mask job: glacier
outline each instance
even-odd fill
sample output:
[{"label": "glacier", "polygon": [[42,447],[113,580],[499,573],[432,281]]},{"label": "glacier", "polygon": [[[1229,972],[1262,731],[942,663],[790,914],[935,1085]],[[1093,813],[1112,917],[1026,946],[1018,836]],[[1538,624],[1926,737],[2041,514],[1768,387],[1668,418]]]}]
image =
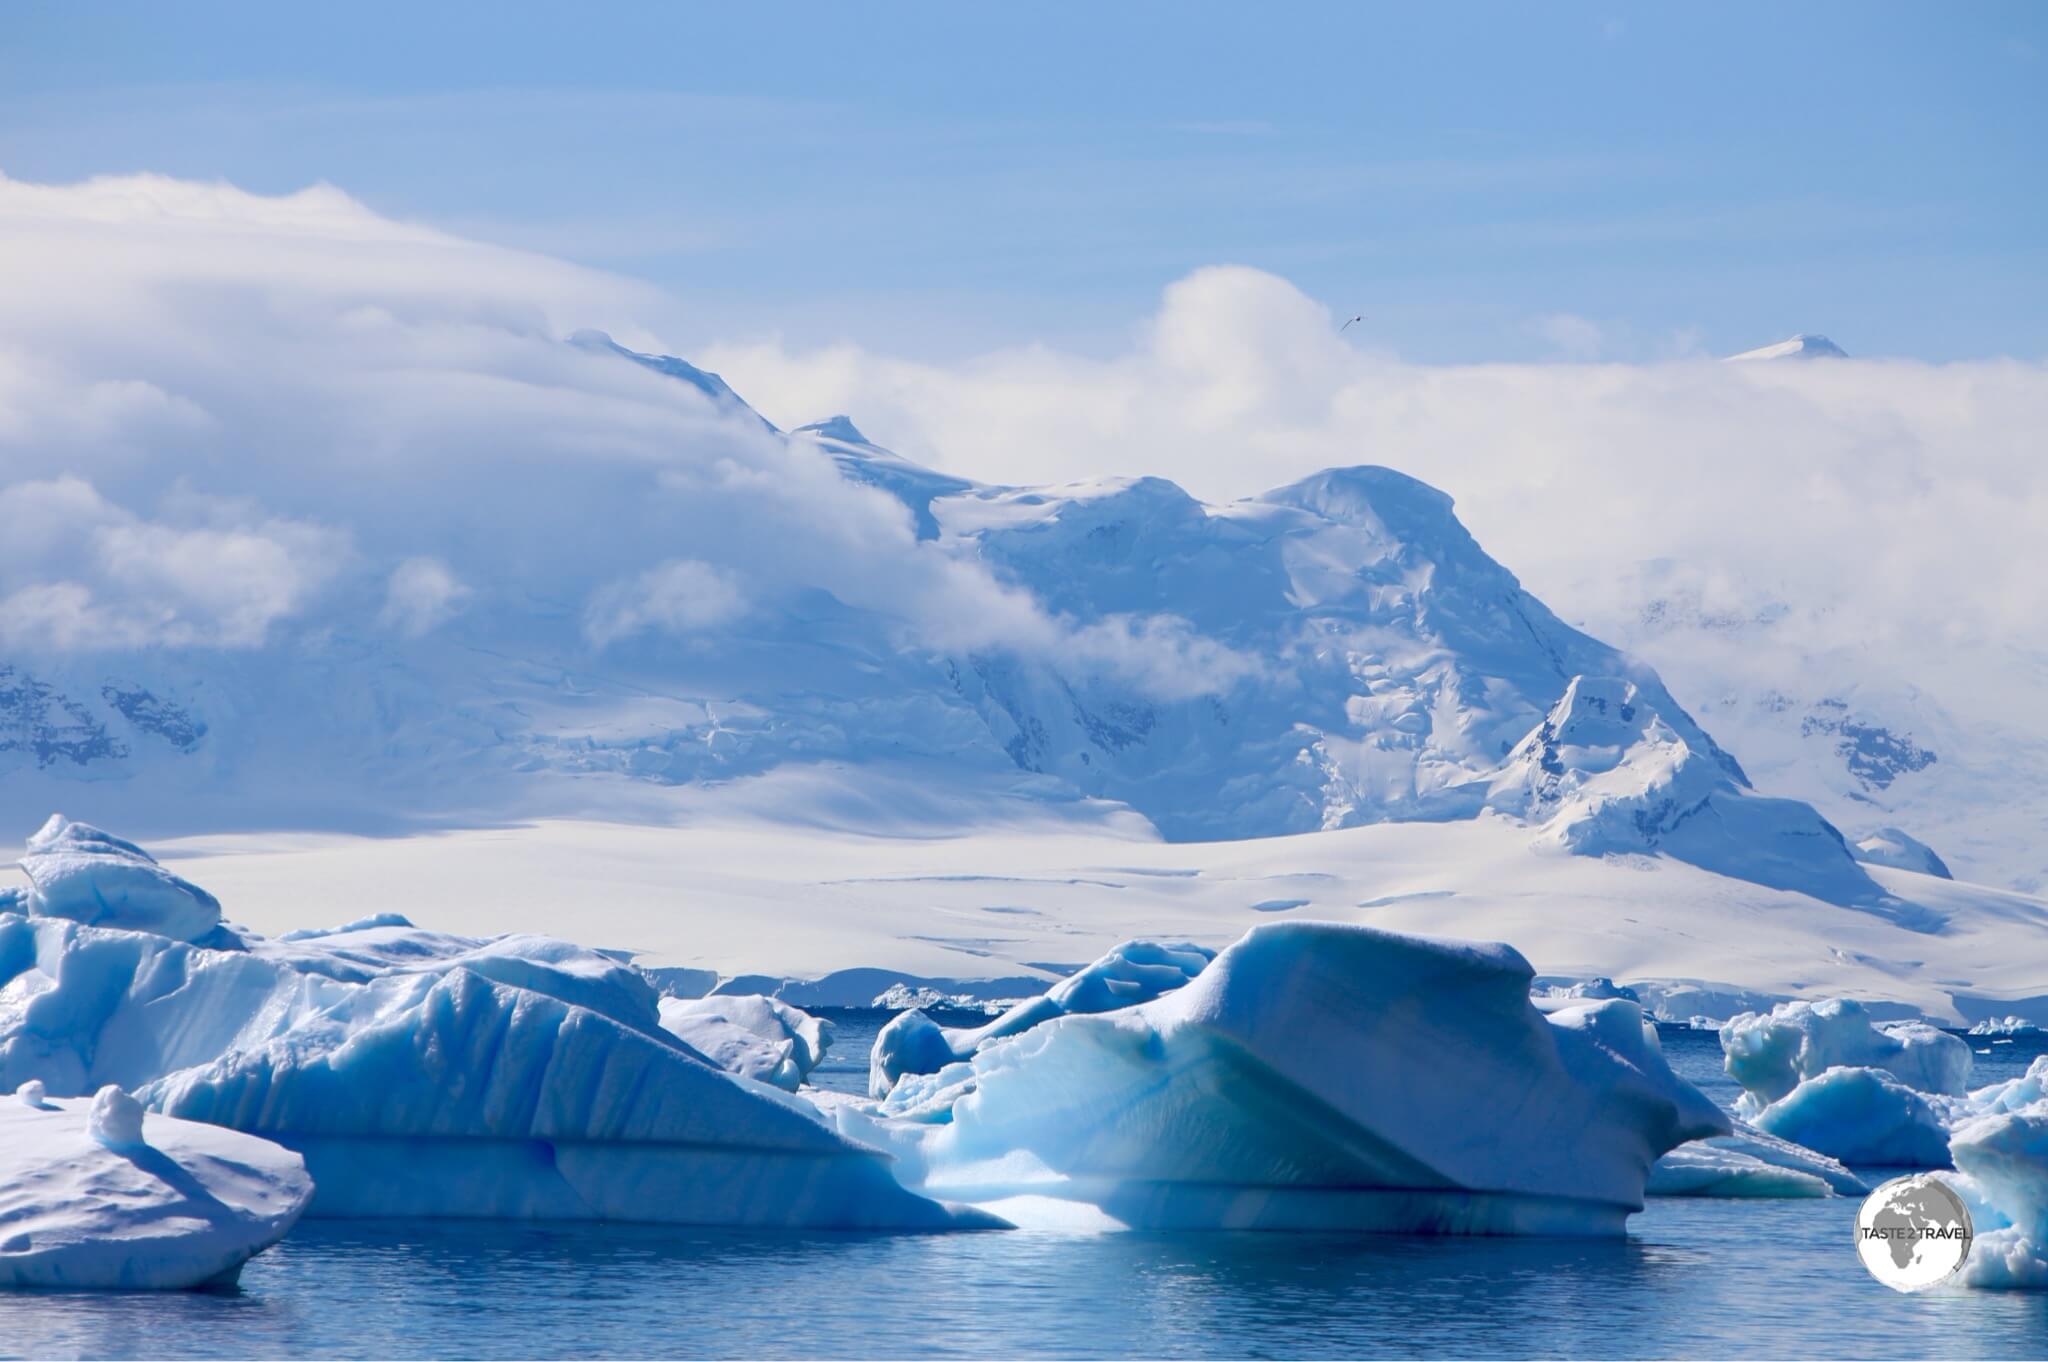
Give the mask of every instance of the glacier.
[{"label": "glacier", "polygon": [[107,1085],[91,1098],[50,1098],[33,1079],[0,1103],[0,1287],[80,1289],[177,1289],[234,1283],[245,1261],[283,1238],[307,1207],[314,1188],[300,1156],[266,1140],[218,1127],[147,1113],[121,1088]]},{"label": "glacier", "polygon": [[1944,879],[1954,878],[1946,863],[1925,843],[1896,827],[1884,826],[1858,840],[1852,846],[1852,854],[1864,863],[1914,871]]},{"label": "glacier", "polygon": [[[246,651],[142,650],[11,659],[14,737],[0,807],[90,798],[92,816],[193,835],[163,854],[219,858],[201,876],[215,888],[300,856],[305,883],[239,899],[274,933],[322,919],[296,906],[318,896],[328,920],[361,914],[373,891],[339,883],[404,841],[420,856],[483,855],[443,883],[436,920],[483,934],[556,931],[547,895],[602,881],[597,912],[652,968],[785,979],[874,970],[870,1000],[899,979],[1048,981],[1125,937],[1164,934],[1217,948],[1237,933],[1218,901],[1235,888],[1127,885],[1153,909],[1106,927],[1096,871],[1169,854],[1185,867],[1269,856],[1244,842],[1315,832],[1332,893],[1297,872],[1254,887],[1235,910],[1337,915],[1430,931],[1421,896],[1461,919],[1459,934],[1514,939],[1550,970],[1733,997],[1857,990],[1939,1016],[2043,1012],[2048,988],[1993,938],[2048,915],[2042,904],[1866,862],[1811,805],[1759,792],[1735,757],[1647,666],[1562,620],[1472,538],[1445,493],[1384,466],[1337,467],[1238,501],[1204,502],[1163,478],[1108,478],[1035,488],[979,482],[927,467],[877,444],[843,415],[783,432],[705,369],[588,335],[535,346],[666,418],[661,458],[607,475],[606,493],[663,508],[599,547],[629,583],[675,550],[673,482],[697,476],[697,456],[792,497],[829,488],[863,516],[859,554],[941,579],[989,582],[1046,627],[935,635],[906,627],[898,593],[841,589],[850,566],[746,593],[746,618],[593,637],[589,563],[551,578],[499,555],[515,535],[464,546],[450,570],[480,590],[445,627],[414,634],[323,615]],[[1066,865],[1067,899],[982,932],[943,925],[806,864],[865,858],[861,838],[920,844],[968,833],[999,857],[1027,830],[1101,842]],[[712,856],[738,823],[770,859],[694,880],[686,902],[640,912],[677,871],[645,848],[679,837]],[[560,848],[560,838],[604,840],[632,862],[542,866],[546,881],[481,892],[511,849]],[[835,927],[797,937],[735,931],[720,921],[753,895],[742,879],[768,883],[774,915],[808,921],[829,900]],[[1605,930],[1578,930],[1522,908],[1534,881],[1597,905]],[[1660,920],[1674,913],[1715,922],[1681,945]],[[342,837],[406,835],[343,858]],[[1829,740],[1867,737],[1852,705]],[[1512,863],[1495,853],[1517,835],[1535,857]],[[261,856],[228,857],[222,829]],[[1030,905],[970,903],[974,914]]]},{"label": "glacier", "polygon": [[1147,1228],[1366,1229],[1465,1234],[1619,1234],[1660,1155],[1691,1140],[1732,1133],[1726,1117],[1670,1070],[1639,1007],[1625,999],[1594,1002],[1544,1015],[1529,1002],[1532,969],[1513,948],[1397,934],[1349,924],[1302,921],[1255,926],[1186,984],[1152,1000],[1104,1013],[1063,1015],[989,1044],[933,1075],[903,1075],[882,1104],[834,1106],[841,1129],[896,1152],[905,1182],[931,1195],[977,1204],[1024,1224],[1047,1216],[1066,1224],[1083,1208],[1104,1223]]}]

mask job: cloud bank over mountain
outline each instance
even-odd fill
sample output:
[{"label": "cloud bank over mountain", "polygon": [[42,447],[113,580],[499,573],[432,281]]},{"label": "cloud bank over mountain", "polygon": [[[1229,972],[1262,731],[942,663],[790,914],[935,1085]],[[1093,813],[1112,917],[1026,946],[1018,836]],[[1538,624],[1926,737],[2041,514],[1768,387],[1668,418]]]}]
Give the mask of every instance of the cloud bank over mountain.
[{"label": "cloud bank over mountain", "polygon": [[1270,273],[1224,265],[1175,281],[1124,352],[1095,357],[1026,346],[947,366],[790,337],[713,347],[702,356],[772,419],[794,422],[850,410],[870,436],[910,457],[965,476],[1015,482],[1057,481],[1132,470],[1134,462],[1206,498],[1239,497],[1333,464],[1387,463],[1453,492],[1472,530],[1539,591],[1560,595],[1588,563],[1683,562],[1712,604],[1754,586],[1819,606],[1882,605],[1836,626],[1847,637],[1879,633],[1938,644],[1997,630],[2019,638],[2048,614],[2048,583],[2038,547],[2048,529],[2048,478],[2034,433],[2048,423],[2048,364],[2037,359],[1940,365],[1878,360],[1801,365],[1715,363],[1418,366],[1403,363],[1369,322],[1340,337],[1332,310]]},{"label": "cloud bank over mountain", "polygon": [[562,645],[603,649],[636,637],[685,645],[694,633],[819,590],[899,619],[905,638],[935,648],[1009,646],[1077,656],[1173,692],[1198,691],[1247,665],[1164,619],[1073,629],[979,567],[921,543],[895,500],[847,481],[809,445],[787,443],[671,379],[561,340],[591,321],[622,330],[660,301],[632,282],[386,220],[328,186],[279,197],[142,175],[58,187],[0,181],[0,643],[27,655],[151,647],[254,649],[289,629],[380,627],[414,639],[476,613],[517,612]]},{"label": "cloud bank over mountain", "polygon": [[1141,467],[1210,498],[1244,495],[1327,466],[1371,462],[1392,465],[1456,495],[1460,520],[1565,619],[1645,657],[1765,788],[1807,799],[1857,835],[1897,824],[1932,842],[1968,875],[2039,891],[2048,887],[2048,854],[2031,831],[2048,813],[2048,506],[2048,473],[2036,433],[2048,427],[2048,364],[2037,358],[1937,365],[1867,358],[1731,363],[1704,357],[1662,363],[1426,366],[1403,363],[1371,320],[1340,335],[1332,310],[1269,273],[1221,266],[1175,281],[1123,351],[1093,356],[1025,346],[947,365],[788,337],[715,347],[704,356],[775,420],[850,409],[873,438],[954,474],[1006,480],[1060,480]]},{"label": "cloud bank over mountain", "polygon": [[[876,678],[899,650],[946,657],[999,651],[1171,704],[1272,676],[1274,658],[1202,623],[1204,598],[1132,598],[1098,609],[941,537],[926,498],[897,496],[903,478],[959,493],[958,475],[1013,483],[1161,473],[1211,501],[1282,486],[1324,467],[1385,463],[1455,495],[1463,525],[1567,620],[1644,656],[1767,792],[1810,799],[1855,837],[1884,825],[1927,841],[1962,874],[2034,888],[2048,882],[2048,857],[2033,851],[2048,760],[2048,571],[2048,477],[2032,433],[2048,427],[2048,364],[2022,360],[1937,366],[1885,361],[1427,366],[1403,363],[1369,323],[1340,334],[1329,309],[1276,276],[1231,266],[1175,281],[1121,354],[1089,356],[1030,346],[943,366],[804,339],[730,343],[696,355],[733,388],[682,362],[633,363],[586,326],[652,351],[675,303],[632,281],[386,219],[329,186],[276,196],[146,175],[51,187],[0,179],[0,645],[11,660],[143,715],[183,751],[202,721],[165,718],[129,660],[286,657],[307,676],[382,648],[491,650],[516,637],[522,657],[641,678],[675,674],[734,641],[873,652]],[[16,709],[44,745],[91,753],[111,743],[26,682]],[[848,425],[785,440],[731,392],[785,428],[848,412],[865,432],[922,464],[892,463]],[[1117,496],[1172,520],[1194,503],[1135,485]],[[395,723],[443,686],[422,678],[414,701],[359,701]],[[866,450],[855,478],[820,445],[847,436]]]}]

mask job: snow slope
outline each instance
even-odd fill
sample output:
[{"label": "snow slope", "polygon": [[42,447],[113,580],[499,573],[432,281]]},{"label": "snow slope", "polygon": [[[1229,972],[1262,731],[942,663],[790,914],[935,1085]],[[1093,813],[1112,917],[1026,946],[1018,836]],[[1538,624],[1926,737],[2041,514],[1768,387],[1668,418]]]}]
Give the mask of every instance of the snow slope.
[{"label": "snow slope", "polygon": [[[2039,894],[2048,888],[2048,847],[2037,834],[2048,818],[2048,711],[2036,702],[2048,687],[2048,641],[2039,635],[1982,636],[1972,632],[1921,641],[1899,639],[1884,620],[1865,625],[1834,600],[1793,598],[1767,578],[1727,565],[1707,575],[1681,563],[1658,561],[1575,581],[1562,598],[1569,618],[1652,665],[1765,791],[1809,802],[1854,842],[1894,843],[1909,855],[1914,841],[1960,878]],[[1581,601],[1605,601],[1591,620],[1569,608]]]},{"label": "snow slope", "polygon": [[[2020,1014],[2048,1022],[2048,902],[1888,868],[1872,872],[1895,898],[1943,919],[1940,931],[1919,932],[1876,914],[1717,875],[1669,858],[1635,853],[1588,858],[1533,846],[1526,826],[1499,814],[1444,824],[1392,824],[1229,843],[1167,843],[1132,828],[1041,821],[882,835],[833,822],[848,803],[865,823],[872,804],[914,801],[916,790],[865,769],[781,774],[700,795],[674,827],[560,821],[400,838],[232,836],[157,845],[168,865],[216,890],[235,916],[270,934],[359,913],[363,904],[423,905],[454,932],[566,932],[598,945],[636,951],[645,964],[749,976],[745,992],[774,991],[775,979],[827,980],[782,994],[799,1005],[865,1005],[896,976],[944,981],[1036,979],[1042,988],[1129,938],[1184,940],[1219,949],[1257,922],[1300,915],[1517,944],[1544,977],[1612,977],[1681,1017],[1701,1013],[1724,1018],[1786,996],[1856,996],[1955,1021]],[[837,992],[829,976],[855,970]],[[1018,996],[1014,981],[993,996]]]}]

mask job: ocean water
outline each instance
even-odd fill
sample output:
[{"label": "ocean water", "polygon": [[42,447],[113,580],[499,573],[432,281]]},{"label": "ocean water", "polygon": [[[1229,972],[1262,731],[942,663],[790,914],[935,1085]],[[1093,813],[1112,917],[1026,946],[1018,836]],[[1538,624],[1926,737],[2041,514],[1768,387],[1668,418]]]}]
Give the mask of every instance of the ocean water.
[{"label": "ocean water", "polygon": [[[1855,1260],[1851,1237],[1855,1199],[1789,1202],[1653,1199],[1622,1241],[1437,1239],[1387,1236],[988,1233],[956,1235],[749,1234],[615,1226],[310,1222],[247,1268],[238,1291],[163,1295],[0,1294],[0,1355],[31,1357],[645,1357],[1090,1357],[1579,1356],[2048,1357],[2048,1294],[1954,1292],[1907,1297],[1878,1286]],[[1730,1100],[1713,1035],[1666,1032],[1666,1048],[1680,1069]],[[1976,1056],[1980,1083],[2020,1071],[2040,1046],[2023,1044]],[[843,1018],[840,1044],[850,1059],[869,1019]]]}]

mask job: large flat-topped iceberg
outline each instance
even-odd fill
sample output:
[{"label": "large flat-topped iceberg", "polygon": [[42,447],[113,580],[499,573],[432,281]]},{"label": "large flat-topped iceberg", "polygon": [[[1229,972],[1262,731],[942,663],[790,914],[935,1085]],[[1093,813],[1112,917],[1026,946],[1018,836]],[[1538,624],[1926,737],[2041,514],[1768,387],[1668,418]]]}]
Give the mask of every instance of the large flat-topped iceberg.
[{"label": "large flat-topped iceberg", "polygon": [[233,1282],[245,1261],[281,1239],[305,1209],[314,1189],[299,1155],[246,1134],[143,1112],[130,1096],[112,1087],[92,1098],[50,1099],[32,1082],[12,1097],[0,1097],[0,1287],[95,1289],[176,1289]]},{"label": "large flat-topped iceberg", "polygon": [[1083,1202],[1122,1225],[1161,1228],[1338,1228],[1453,1233],[1617,1233],[1641,1201],[1653,1161],[1685,1141],[1730,1133],[1727,1119],[1699,1092],[1670,1071],[1637,1005],[1617,999],[1543,1015],[1528,1000],[1532,969],[1513,948],[1407,936],[1339,923],[1295,922],[1256,927],[1181,989],[1123,1011],[1061,1017],[995,1043],[929,1077],[906,1076],[879,1109],[839,1111],[841,1124],[897,1151],[905,1178],[923,1191],[1028,1218],[1031,1205]]},{"label": "large flat-topped iceberg", "polygon": [[116,1083],[165,1114],[260,1134],[302,1154],[319,1189],[312,1213],[333,1216],[488,1216],[847,1228],[936,1228],[989,1223],[986,1216],[957,1213],[903,1189],[883,1157],[830,1129],[807,1103],[724,1069],[662,1028],[655,992],[642,974],[612,957],[545,936],[481,940],[425,931],[388,916],[271,942],[223,929],[216,947],[196,946],[165,935],[0,911],[0,1088],[36,1080],[58,1095],[79,1095]]}]

